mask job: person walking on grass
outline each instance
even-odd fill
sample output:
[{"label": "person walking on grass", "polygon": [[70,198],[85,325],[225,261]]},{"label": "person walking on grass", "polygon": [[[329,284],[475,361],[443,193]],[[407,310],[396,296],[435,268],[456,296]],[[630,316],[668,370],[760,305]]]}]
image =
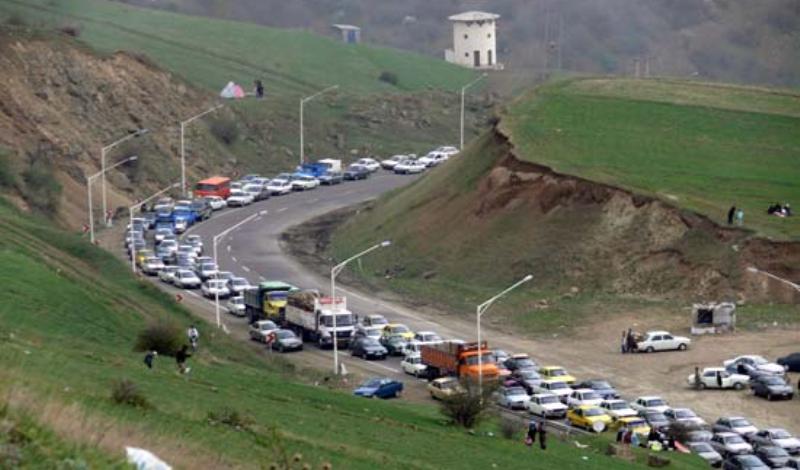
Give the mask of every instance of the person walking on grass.
[{"label": "person walking on grass", "polygon": [[540,450],[546,450],[546,444],[547,434],[546,425],[544,420],[538,422],[537,428],[539,435]]},{"label": "person walking on grass", "polygon": [[526,445],[532,448],[533,445],[536,440],[538,429],[536,420],[530,420],[525,442]]},{"label": "person walking on grass", "polygon": [[146,354],[144,358],[144,363],[147,367],[148,369],[152,369],[154,360],[157,356],[158,352],[154,350],[149,350]]},{"label": "person walking on grass", "polygon": [[193,351],[197,350],[197,345],[199,338],[199,333],[197,329],[193,324],[187,331],[187,337],[191,346]]},{"label": "person walking on grass", "polygon": [[186,366],[186,361],[192,355],[188,351],[188,346],[184,344],[181,349],[176,352],[175,357],[178,368],[180,373],[183,374],[190,372],[190,368]]},{"label": "person walking on grass", "polygon": [[734,205],[730,207],[730,208],[727,215],[727,219],[728,225],[733,225],[734,221],[734,217],[736,213],[736,206]]},{"label": "person walking on grass", "polygon": [[743,224],[744,215],[744,211],[741,209],[737,209],[735,214],[736,224],[738,226],[742,226]]}]

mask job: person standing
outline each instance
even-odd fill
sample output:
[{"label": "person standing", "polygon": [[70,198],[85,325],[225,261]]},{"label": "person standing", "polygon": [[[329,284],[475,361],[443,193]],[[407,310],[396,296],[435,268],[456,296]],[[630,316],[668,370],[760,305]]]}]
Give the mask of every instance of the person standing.
[{"label": "person standing", "polygon": [[154,360],[155,359],[157,355],[157,351],[153,350],[149,350],[146,354],[144,358],[144,362],[148,369],[152,369]]},{"label": "person standing", "polygon": [[627,352],[627,336],[625,331],[623,329],[622,335],[621,346],[621,350],[622,354],[628,353]]},{"label": "person standing", "polygon": [[175,356],[177,365],[180,373],[183,374],[188,373],[191,369],[186,367],[186,361],[192,355],[188,351],[188,346],[184,344],[179,351],[176,352]]},{"label": "person standing", "polygon": [[546,425],[544,420],[538,422],[537,429],[539,434],[539,438],[540,446],[541,450],[546,450],[546,434],[547,436]]},{"label": "person standing", "polygon": [[538,430],[537,422],[534,420],[529,421],[529,425],[525,443],[531,448],[535,442]]},{"label": "person standing", "polygon": [[744,212],[741,208],[736,210],[735,219],[736,217],[736,225],[738,226],[742,226],[743,224]]},{"label": "person standing", "polygon": [[196,350],[199,337],[199,332],[195,326],[191,325],[187,332],[187,337],[191,346],[193,351]]},{"label": "person standing", "polygon": [[728,225],[733,225],[734,221],[734,217],[736,213],[736,206],[734,205],[732,206],[731,206],[728,212],[727,217]]},{"label": "person standing", "polygon": [[264,87],[262,81],[257,79],[256,81],[255,79],[256,97],[259,98],[263,98],[264,96]]}]

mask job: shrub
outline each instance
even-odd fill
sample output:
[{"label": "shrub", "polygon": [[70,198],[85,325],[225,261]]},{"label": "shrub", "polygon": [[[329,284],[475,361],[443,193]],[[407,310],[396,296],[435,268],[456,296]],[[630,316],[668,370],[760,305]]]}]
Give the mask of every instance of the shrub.
[{"label": "shrub", "polygon": [[239,138],[239,128],[234,120],[226,118],[217,118],[212,121],[210,125],[210,131],[216,138],[227,145],[231,145]]},{"label": "shrub", "polygon": [[34,208],[48,214],[54,214],[58,210],[62,188],[61,184],[55,178],[52,165],[48,160],[46,152],[40,150],[32,154],[28,168],[21,174],[25,185],[22,192],[27,202]]},{"label": "shrub", "polygon": [[173,356],[180,348],[184,344],[182,332],[178,326],[170,322],[158,322],[150,325],[140,332],[137,339],[135,350],[140,352],[153,350],[157,351],[160,355]]},{"label": "shrub", "polygon": [[387,71],[383,71],[379,76],[379,80],[386,83],[390,84],[394,86],[397,86],[399,82],[398,76],[393,72]]},{"label": "shrub", "polygon": [[241,414],[237,410],[227,407],[226,407],[219,410],[208,412],[207,417],[209,424],[214,425],[225,425],[237,430],[247,430],[252,423],[252,420]]},{"label": "shrub", "polygon": [[10,188],[14,186],[15,181],[15,177],[12,165],[11,159],[8,153],[0,149],[0,187]]},{"label": "shrub", "polygon": [[150,408],[151,406],[136,384],[127,379],[123,379],[114,382],[112,385],[111,398],[114,403],[122,405],[126,405],[141,408]]},{"label": "shrub", "polygon": [[5,20],[8,25],[21,27],[22,26],[26,26],[27,23],[25,19],[20,15],[16,13],[9,15],[9,17]]},{"label": "shrub", "polygon": [[525,428],[518,418],[502,415],[500,421],[499,428],[500,426],[500,432],[503,437],[510,440],[514,438]]},{"label": "shrub", "polygon": [[466,428],[471,428],[478,424],[483,417],[491,402],[491,395],[496,386],[491,383],[484,382],[482,392],[480,390],[477,383],[472,380],[463,380],[461,383],[464,389],[463,393],[456,394],[449,398],[442,401],[440,409],[441,413],[453,422]]}]

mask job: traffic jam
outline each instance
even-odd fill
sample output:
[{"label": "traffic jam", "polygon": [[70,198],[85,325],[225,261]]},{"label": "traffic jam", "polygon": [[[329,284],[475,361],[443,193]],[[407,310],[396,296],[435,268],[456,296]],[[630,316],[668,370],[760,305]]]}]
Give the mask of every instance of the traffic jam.
[{"label": "traffic jam", "polygon": [[[403,373],[369,378],[353,390],[355,395],[371,398],[394,398],[403,395],[403,374],[435,400],[446,400],[466,393],[464,378],[492,385],[492,401],[506,412],[541,419],[567,432],[615,432],[619,438],[626,433],[643,445],[684,449],[697,454],[714,466],[729,468],[757,468],[758,461],[767,468],[800,468],[800,441],[783,428],[757,428],[744,416],[729,415],[708,422],[688,407],[670,403],[658,394],[623,398],[613,385],[613,377],[576,377],[559,364],[541,364],[525,353],[509,353],[486,343],[443,337],[434,331],[417,330],[377,314],[357,314],[348,309],[346,296],[326,297],[317,290],[293,285],[278,279],[255,282],[221,269],[201,236],[187,232],[194,226],[222,212],[295,193],[365,180],[380,171],[398,174],[419,174],[448,160],[459,152],[455,147],[440,147],[417,159],[415,155],[398,155],[382,161],[364,157],[345,167],[340,160],[326,159],[299,166],[294,173],[282,173],[270,178],[251,173],[235,181],[218,175],[196,183],[192,199],[160,198],[132,218],[125,231],[124,248],[135,270],[168,286],[201,294],[229,316],[247,324],[249,338],[278,353],[290,353],[308,346],[333,350],[367,361],[386,361]],[[795,392],[786,372],[800,372],[800,352],[772,361],[757,355],[738,356],[713,367],[687,371],[686,387],[693,389],[726,389],[733,393],[750,393],[765,400],[793,399]],[[639,353],[679,353],[691,347],[691,340],[665,331],[649,331],[637,337],[629,348]],[[670,427],[685,429],[677,441]]]}]

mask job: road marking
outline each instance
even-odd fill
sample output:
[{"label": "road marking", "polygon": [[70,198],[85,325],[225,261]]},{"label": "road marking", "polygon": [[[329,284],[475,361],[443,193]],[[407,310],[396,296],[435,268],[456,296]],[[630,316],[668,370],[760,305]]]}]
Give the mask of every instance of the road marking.
[{"label": "road marking", "polygon": [[231,250],[231,245],[227,245],[226,249],[229,253]]},{"label": "road marking", "polygon": [[231,258],[234,262],[238,262],[238,259],[237,258],[232,256]]},{"label": "road marking", "polygon": [[315,203],[316,202],[320,200],[317,198],[313,198],[308,201],[309,204]]},{"label": "road marking", "polygon": [[242,266],[242,269],[247,272],[250,272],[251,271],[249,267],[245,266]]},{"label": "road marking", "polygon": [[195,292],[190,290],[186,290],[186,293],[195,297],[200,298],[200,296]]},{"label": "road marking", "polygon": [[372,366],[376,366],[394,373],[402,373],[402,371],[391,367],[385,366],[381,364],[373,362],[368,362],[368,364]]},{"label": "road marking", "polygon": [[287,210],[288,208],[286,207],[285,207],[278,209],[277,213],[278,212],[283,212]]}]

